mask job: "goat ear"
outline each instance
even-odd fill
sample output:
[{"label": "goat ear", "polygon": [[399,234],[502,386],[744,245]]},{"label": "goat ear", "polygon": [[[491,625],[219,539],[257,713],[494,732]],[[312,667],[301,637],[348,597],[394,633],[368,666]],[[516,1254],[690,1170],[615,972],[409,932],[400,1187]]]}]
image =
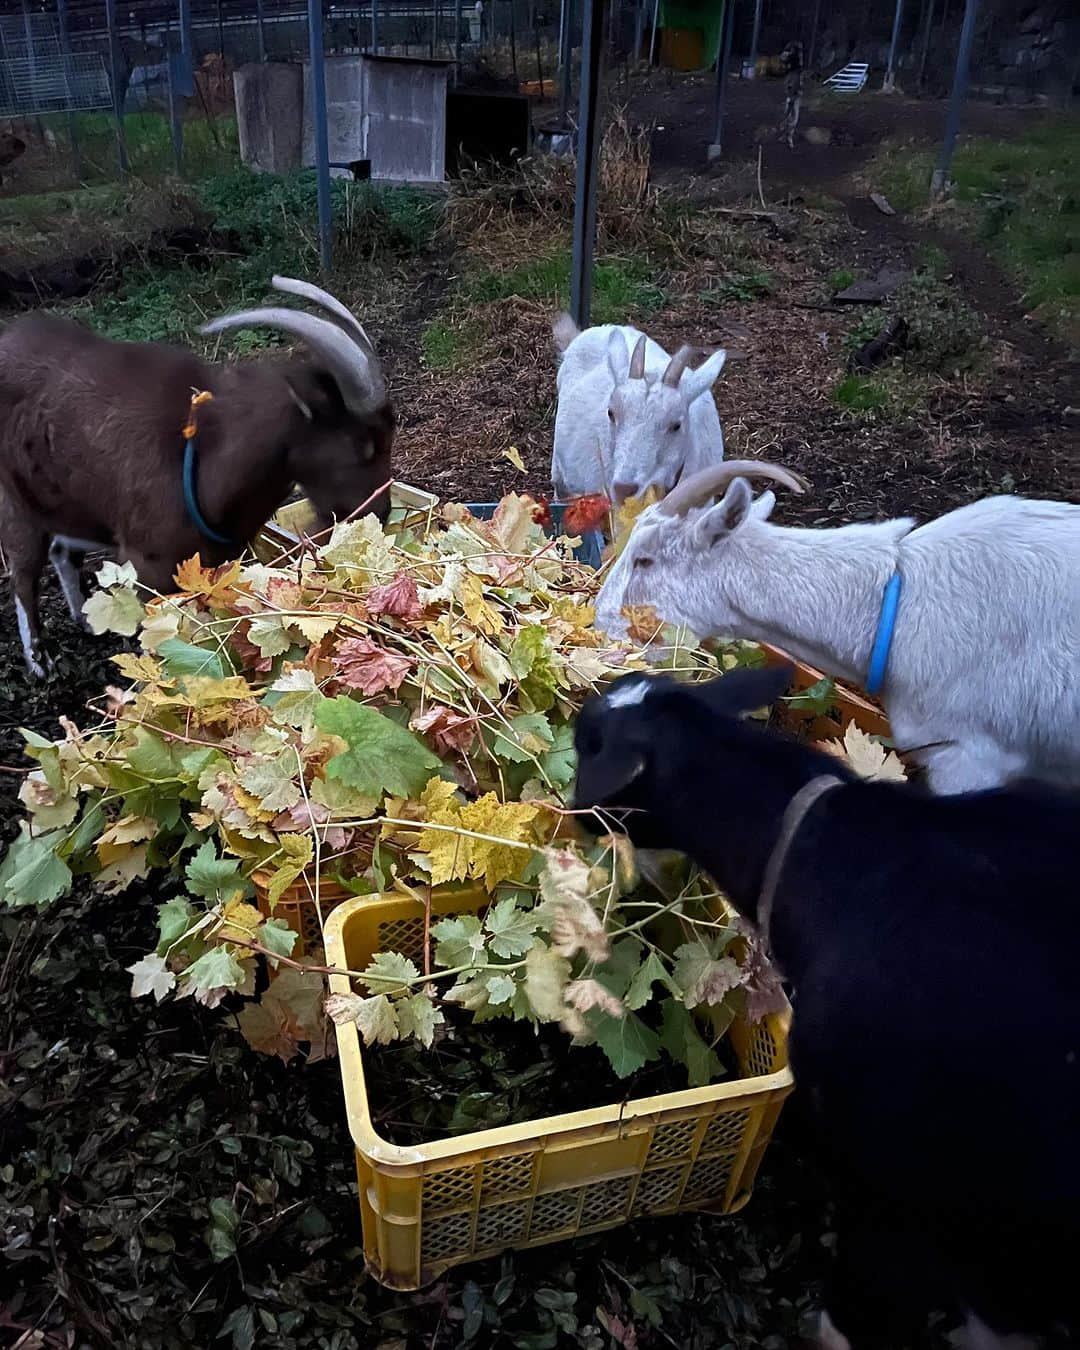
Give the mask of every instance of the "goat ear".
[{"label": "goat ear", "polygon": [[623,333],[620,328],[615,328],[609,338],[607,348],[607,358],[610,371],[617,385],[627,380],[630,363],[630,353]]},{"label": "goat ear", "polygon": [[751,515],[754,504],[751,488],[745,478],[734,478],[721,501],[702,512],[693,525],[693,542],[700,551],[708,550],[741,527]]},{"label": "goat ear", "polygon": [[737,669],[707,683],[692,686],[694,695],[706,703],[713,712],[720,715],[734,717],[743,716],[760,708],[772,706],[790,686],[794,668],[789,665],[751,669]]},{"label": "goat ear", "polygon": [[776,501],[775,492],[766,489],[754,502],[752,508],[752,514],[755,519],[761,521],[768,520],[775,506]]},{"label": "goat ear", "polygon": [[707,392],[718,378],[727,360],[727,351],[723,348],[715,352],[698,368],[685,374],[680,387],[686,392],[687,402],[692,403]]}]

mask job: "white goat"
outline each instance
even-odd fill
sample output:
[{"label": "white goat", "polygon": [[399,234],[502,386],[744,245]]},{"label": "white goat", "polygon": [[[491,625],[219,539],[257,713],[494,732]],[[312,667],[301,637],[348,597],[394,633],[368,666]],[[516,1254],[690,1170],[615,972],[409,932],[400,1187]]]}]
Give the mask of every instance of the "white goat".
[{"label": "white goat", "polygon": [[[1080,785],[1080,506],[999,496],[973,503],[916,529],[912,518],[829,529],[784,528],[767,523],[776,499],[771,491],[754,500],[742,464],[727,463],[683,482],[665,500],[644,511],[597,599],[597,626],[613,635],[624,633],[623,605],[651,605],[665,621],[684,625],[700,636],[721,634],[771,643],[833,675],[861,684],[866,678],[887,582],[899,573],[903,587],[881,692],[898,747],[918,752],[934,791],[948,794],[997,786],[1021,777]],[[760,464],[756,471],[792,485],[771,466]]]},{"label": "white goat", "polygon": [[685,345],[672,357],[637,328],[605,325],[580,331],[568,315],[558,316],[552,328],[561,357],[557,380],[558,396],[551,477],[558,498],[601,492],[619,502],[655,487],[666,493],[683,473],[693,473],[723,459],[723,438],[718,414],[710,390],[728,358],[724,350],[715,351],[697,370],[687,369],[695,349]]}]

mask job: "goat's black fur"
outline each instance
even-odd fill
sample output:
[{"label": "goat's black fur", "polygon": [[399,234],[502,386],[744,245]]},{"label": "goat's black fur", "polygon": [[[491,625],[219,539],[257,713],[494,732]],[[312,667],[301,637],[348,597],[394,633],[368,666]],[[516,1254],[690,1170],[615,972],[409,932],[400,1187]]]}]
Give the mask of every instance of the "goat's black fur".
[{"label": "goat's black fur", "polygon": [[[857,1348],[913,1344],[933,1307],[975,1314],[997,1332],[1045,1333],[1080,1322],[1076,1266],[1080,1239],[1080,797],[1032,785],[937,799],[902,784],[857,781],[837,759],[742,720],[742,714],[775,701],[789,672],[738,671],[694,689],[663,678],[627,676],[584,708],[577,726],[577,805],[607,807],[641,846],[680,848],[712,875],[744,916],[753,921],[764,871],[788,803],[801,785],[826,772],[846,781],[814,804],[788,852],[776,894],[770,933],[776,962],[796,993],[791,1052],[799,1092],[812,1111],[837,1197],[838,1261],[827,1304],[834,1323]],[[636,702],[628,696],[643,678],[649,691]]]}]

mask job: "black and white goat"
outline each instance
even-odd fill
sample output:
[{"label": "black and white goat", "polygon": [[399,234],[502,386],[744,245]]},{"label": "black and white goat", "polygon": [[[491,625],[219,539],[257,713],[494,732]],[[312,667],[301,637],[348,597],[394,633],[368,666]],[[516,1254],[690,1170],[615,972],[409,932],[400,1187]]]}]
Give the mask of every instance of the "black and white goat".
[{"label": "black and white goat", "polygon": [[585,706],[577,723],[576,806],[610,811],[640,847],[680,849],[702,866],[765,937],[795,996],[791,1049],[797,1089],[813,1115],[836,1196],[838,1244],[822,1344],[899,1350],[913,1343],[933,1308],[967,1319],[969,1345],[993,1347],[1005,1336],[1061,1335],[1060,1326],[1080,1327],[1080,1146],[1080,908],[1076,895],[1080,852],[1080,795],[1034,785],[939,798],[902,784],[858,781],[836,758],[746,722],[742,714],[772,703],[785,690],[789,669],[737,672],[693,688],[662,677],[627,675]]}]

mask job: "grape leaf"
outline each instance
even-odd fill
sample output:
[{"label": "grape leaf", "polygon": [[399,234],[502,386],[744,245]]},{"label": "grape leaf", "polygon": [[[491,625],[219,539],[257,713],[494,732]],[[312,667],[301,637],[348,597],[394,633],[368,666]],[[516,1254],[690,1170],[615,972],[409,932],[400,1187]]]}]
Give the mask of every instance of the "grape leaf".
[{"label": "grape leaf", "polygon": [[280,615],[268,614],[258,616],[251,621],[248,627],[247,638],[257,648],[262,656],[267,658],[283,654],[293,645],[293,640],[287,631],[288,618]]},{"label": "grape leaf", "polygon": [[314,845],[310,836],[293,833],[283,833],[278,836],[278,844],[285,858],[276,864],[276,869],[267,886],[267,897],[272,912],[287,888],[302,875],[314,858]]},{"label": "grape leaf", "polygon": [[172,677],[201,676],[216,680],[223,680],[235,673],[224,650],[216,649],[212,650],[194,645],[178,638],[171,638],[161,642],[157,648],[157,654],[161,657],[166,673]]},{"label": "grape leaf", "polygon": [[705,1086],[724,1074],[725,1070],[719,1058],[711,1047],[700,1035],[694,1018],[683,1004],[674,999],[664,1000],[661,1043],[674,1060],[687,1066],[690,1087]]},{"label": "grape leaf", "polygon": [[190,929],[195,921],[195,912],[189,901],[184,897],[176,897],[158,907],[157,915],[158,929],[157,953],[161,956]]},{"label": "grape leaf", "polygon": [[129,561],[119,564],[112,559],[108,559],[101,564],[95,575],[98,584],[103,590],[115,586],[133,586],[137,583],[138,575],[134,564]]},{"label": "grape leaf", "polygon": [[430,777],[442,768],[441,762],[418,738],[375,710],[339,694],[335,699],[327,699],[318,709],[316,724],[323,731],[340,737],[350,746],[348,750],[330,759],[326,766],[326,774],[361,792],[381,797],[384,792],[407,797],[419,795]]},{"label": "grape leaf", "polygon": [[388,584],[370,587],[366,595],[364,604],[371,615],[387,614],[410,620],[418,618],[423,614],[423,607],[419,602],[416,582],[407,572],[399,571]]},{"label": "grape leaf", "polygon": [[438,964],[448,969],[471,965],[477,962],[484,952],[485,940],[480,920],[473,915],[463,915],[440,920],[431,926],[431,932],[437,942],[435,957]]},{"label": "grape leaf", "polygon": [[538,944],[527,953],[525,960],[524,990],[533,1013],[538,1021],[544,1022],[557,1021],[562,1016],[564,1008],[563,994],[570,975],[570,962],[549,948]]},{"label": "grape leaf", "polygon": [[670,980],[666,966],[655,951],[650,950],[641,966],[635,973],[631,981],[624,999],[626,1007],[631,1010],[636,1010],[644,1006],[652,997],[652,986],[654,982],[660,982],[670,987]]},{"label": "grape leaf", "polygon": [[[255,930],[254,940],[278,956],[291,956],[298,935],[283,919],[271,918],[266,920]],[[271,958],[272,964],[276,967],[278,963]]]},{"label": "grape leaf", "polygon": [[491,936],[489,945],[492,953],[499,958],[506,959],[523,955],[535,944],[534,934],[539,921],[535,915],[518,908],[512,896],[499,901],[487,911],[483,925]]},{"label": "grape leaf", "polygon": [[398,1018],[395,1007],[384,994],[378,994],[372,997],[357,1000],[352,1019],[357,1025],[366,1044],[388,1044],[399,1037]]},{"label": "grape leaf", "polygon": [[369,637],[345,638],[337,644],[334,655],[337,676],[341,684],[357,689],[369,696],[388,690],[398,689],[412,668],[412,659],[374,643]]},{"label": "grape leaf", "polygon": [[573,727],[567,723],[554,728],[552,745],[548,750],[538,756],[538,761],[549,782],[557,789],[566,789],[574,780],[577,763]]},{"label": "grape leaf", "polygon": [[519,681],[522,696],[538,711],[544,712],[554,704],[557,679],[550,643],[543,627],[536,623],[522,628],[512,644],[509,655],[510,664]]},{"label": "grape leaf", "polygon": [[493,730],[487,730],[483,738],[488,749],[496,757],[518,763],[540,757],[553,746],[555,735],[545,715],[540,712],[521,714],[511,718],[509,728],[501,726]]},{"label": "grape leaf", "polygon": [[624,1079],[660,1055],[660,1039],[640,1018],[631,1012],[618,1019],[595,1009],[586,1014],[587,1024],[618,1077]]},{"label": "grape leaf", "polygon": [[50,904],[70,889],[72,878],[71,870],[55,853],[63,837],[63,831],[58,830],[32,836],[24,824],[20,833],[9,847],[0,868],[0,900],[13,907],[34,905],[40,907]]},{"label": "grape leaf", "polygon": [[396,1002],[399,1033],[402,1038],[414,1037],[426,1048],[430,1048],[433,1042],[436,1025],[442,1024],[445,1020],[442,1011],[436,1007],[432,999],[422,992]]},{"label": "grape leaf", "polygon": [[245,980],[244,970],[233,953],[223,946],[212,946],[182,973],[188,991],[195,992],[204,991],[208,992],[239,987]]},{"label": "grape leaf", "polygon": [[489,1003],[496,1005],[510,1002],[514,996],[516,988],[515,982],[511,976],[498,974],[487,976],[486,981],[487,994]]},{"label": "grape leaf", "polygon": [[125,969],[133,976],[131,997],[139,997],[152,993],[158,1003],[175,987],[176,978],[161,956],[150,954]]},{"label": "grape leaf", "polygon": [[725,996],[743,982],[743,973],[737,962],[727,956],[717,959],[715,948],[707,945],[699,940],[676,948],[673,976],[675,984],[683,993],[688,1007],[703,1003],[711,1005],[722,1002]]},{"label": "grape leaf", "polygon": [[187,864],[185,875],[189,891],[197,897],[216,901],[222,893],[246,889],[246,884],[240,876],[238,861],[217,856],[213,840],[206,840]]},{"label": "grape leaf", "polygon": [[363,972],[361,978],[372,993],[398,993],[407,990],[410,983],[419,977],[419,971],[413,962],[397,953],[376,953]]},{"label": "grape leaf", "polygon": [[110,590],[100,590],[88,598],[83,605],[83,613],[92,632],[97,635],[110,632],[129,637],[136,633],[145,615],[145,606],[134,590],[126,585]]},{"label": "grape leaf", "polygon": [[270,812],[279,813],[287,811],[301,799],[300,787],[295,780],[300,771],[300,764],[296,754],[290,748],[273,757],[263,756],[251,757],[238,774],[238,780],[245,789],[257,798],[262,809]]},{"label": "grape leaf", "polygon": [[318,690],[313,672],[307,669],[299,668],[288,671],[279,677],[272,685],[265,702],[272,707],[272,720],[277,723],[296,727],[309,736],[314,730],[317,711],[325,696]]}]

